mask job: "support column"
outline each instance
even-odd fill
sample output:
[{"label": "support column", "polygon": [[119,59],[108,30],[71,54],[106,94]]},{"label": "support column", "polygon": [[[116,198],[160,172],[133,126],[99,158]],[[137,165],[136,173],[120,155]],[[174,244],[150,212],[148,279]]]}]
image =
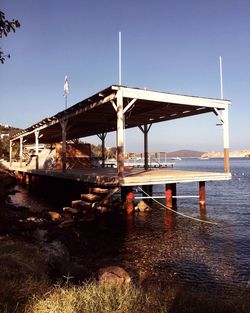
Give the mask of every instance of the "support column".
[{"label": "support column", "polygon": [[166,196],[166,206],[171,209],[176,208],[177,204],[177,201],[175,197],[176,197],[176,184],[174,183],[170,184],[166,184],[165,194]]},{"label": "support column", "polygon": [[96,135],[101,139],[102,143],[102,168],[106,167],[105,166],[105,140],[107,133],[103,133]]},{"label": "support column", "polygon": [[206,205],[206,196],[205,185],[205,181],[200,181],[199,184],[199,200],[200,208],[201,210],[205,209]]},{"label": "support column", "polygon": [[20,167],[22,167],[23,153],[23,137],[20,137],[20,146],[19,155]]},{"label": "support column", "polygon": [[229,131],[228,114],[228,106],[223,112],[223,132],[224,150],[224,172],[228,173],[230,172],[230,168],[229,151]]},{"label": "support column", "polygon": [[123,183],[124,169],[124,128],[123,130],[124,123],[123,104],[123,98],[122,91],[118,89],[117,94],[117,143],[117,162],[118,178],[121,184],[122,181]]},{"label": "support column", "polygon": [[13,142],[14,141],[10,140],[10,147],[9,154],[9,158],[10,168],[12,165],[12,148]]},{"label": "support column", "polygon": [[67,120],[61,120],[60,122],[62,129],[62,170],[65,171],[66,169],[66,146],[67,130],[67,122],[68,124]]},{"label": "support column", "polygon": [[121,200],[125,210],[127,214],[132,214],[134,211],[134,193],[132,187],[122,187],[121,190]]},{"label": "support column", "polygon": [[[143,185],[142,188],[142,190],[146,192],[149,196],[152,196],[153,194],[153,186],[151,185]],[[152,199],[147,199],[145,202],[151,205],[152,203]]]},{"label": "support column", "polygon": [[36,162],[36,169],[40,168],[39,167],[39,154],[38,156],[39,150],[39,130],[38,130],[36,131],[35,132],[35,146]]},{"label": "support column", "polygon": [[139,126],[140,130],[143,132],[144,136],[144,167],[146,171],[147,171],[149,167],[148,156],[148,133],[152,125],[152,124],[146,124],[142,126]]}]

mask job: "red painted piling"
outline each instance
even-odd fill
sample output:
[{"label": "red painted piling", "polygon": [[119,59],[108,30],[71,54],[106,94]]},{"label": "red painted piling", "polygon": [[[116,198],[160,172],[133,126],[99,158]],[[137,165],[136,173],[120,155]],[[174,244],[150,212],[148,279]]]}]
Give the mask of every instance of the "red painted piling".
[{"label": "red painted piling", "polygon": [[199,184],[199,199],[200,209],[203,210],[205,209],[206,205],[206,198],[205,183],[204,181],[200,181]]},{"label": "red painted piling", "polygon": [[133,191],[129,191],[126,195],[125,207],[127,214],[132,214],[134,211],[134,195]]},{"label": "red painted piling", "polygon": [[165,194],[166,198],[166,205],[167,207],[173,209],[171,208],[176,208],[177,204],[176,198],[173,198],[173,196],[176,196],[176,184],[166,184]]}]

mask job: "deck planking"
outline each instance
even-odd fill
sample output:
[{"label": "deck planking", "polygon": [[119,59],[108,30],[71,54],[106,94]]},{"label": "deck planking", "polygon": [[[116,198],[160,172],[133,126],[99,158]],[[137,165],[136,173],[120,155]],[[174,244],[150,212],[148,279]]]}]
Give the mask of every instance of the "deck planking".
[{"label": "deck planking", "polygon": [[192,171],[186,170],[164,169],[153,169],[147,170],[134,168],[130,169],[125,169],[124,174],[124,179],[119,180],[116,168],[99,168],[77,169],[68,169],[64,171],[56,169],[47,170],[41,169],[38,170],[30,169],[23,167],[13,166],[8,168],[10,171],[39,176],[44,176],[64,179],[85,182],[83,183],[93,184],[101,186],[127,186],[150,185],[193,182],[210,181],[222,181],[231,179],[231,173],[219,172],[214,172]]}]

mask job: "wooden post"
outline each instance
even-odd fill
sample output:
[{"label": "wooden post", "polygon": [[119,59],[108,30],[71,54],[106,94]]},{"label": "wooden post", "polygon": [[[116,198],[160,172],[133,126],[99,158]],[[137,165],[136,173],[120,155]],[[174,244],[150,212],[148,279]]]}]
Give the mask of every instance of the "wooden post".
[{"label": "wooden post", "polygon": [[230,167],[229,150],[229,131],[228,114],[228,106],[223,112],[223,132],[224,150],[224,172],[230,173]]},{"label": "wooden post", "polygon": [[199,199],[200,209],[205,209],[206,203],[206,198],[205,185],[205,181],[200,181],[199,184]]},{"label": "wooden post", "polygon": [[62,119],[61,121],[60,119],[60,123],[62,128],[62,170],[65,171],[66,169],[66,145],[67,129],[67,120]]},{"label": "wooden post", "polygon": [[148,134],[147,125],[144,125],[144,167],[146,171],[147,171],[149,167],[148,162]]},{"label": "wooden post", "polygon": [[[153,192],[153,186],[151,185],[143,185],[142,188],[142,190],[146,192],[149,196],[152,196]],[[145,200],[145,202],[151,205],[152,203],[152,199],[149,199]]]},{"label": "wooden post", "polygon": [[177,192],[176,183],[170,185],[172,185],[172,200],[173,208],[176,209],[177,207],[177,197],[176,199]]},{"label": "wooden post", "polygon": [[9,154],[9,158],[10,168],[12,165],[12,146],[13,142],[14,141],[10,140],[10,148],[9,152],[10,150]]},{"label": "wooden post", "polygon": [[20,137],[20,146],[19,155],[20,167],[22,167],[23,153],[23,137]]},{"label": "wooden post", "polygon": [[123,130],[124,124],[123,104],[123,98],[122,91],[118,89],[117,94],[117,143],[117,162],[118,178],[120,183],[124,182],[123,181],[124,171],[124,128]]},{"label": "wooden post", "polygon": [[102,134],[97,134],[97,136],[101,139],[102,143],[102,168],[106,167],[105,166],[105,140],[107,133],[100,133]]},{"label": "wooden post", "polygon": [[141,126],[139,126],[140,130],[143,132],[144,136],[144,167],[146,171],[147,171],[149,167],[148,150],[148,133],[152,125],[152,124],[147,125],[146,123],[145,125]]},{"label": "wooden post", "polygon": [[39,167],[39,154],[38,156],[39,150],[39,130],[36,130],[35,133],[35,142],[36,158],[36,169],[40,168]]}]

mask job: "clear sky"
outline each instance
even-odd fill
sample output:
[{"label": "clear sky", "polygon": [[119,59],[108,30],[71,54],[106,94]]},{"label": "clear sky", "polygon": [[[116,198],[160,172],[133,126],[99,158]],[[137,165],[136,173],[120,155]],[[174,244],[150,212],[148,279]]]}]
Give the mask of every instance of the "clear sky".
[{"label": "clear sky", "polygon": [[[118,32],[122,31],[122,84],[126,86],[146,88],[159,91],[218,98],[220,97],[219,56],[223,57],[224,98],[232,100],[229,113],[230,121],[230,149],[250,149],[250,0],[212,0],[208,1],[196,0],[73,0],[1,0],[0,10],[4,11],[7,19],[17,18],[21,24],[21,28],[1,41],[0,47],[12,57],[0,66],[0,123],[25,128],[42,119],[55,114],[64,109],[63,84],[65,73],[69,78],[69,88],[68,105],[70,106],[113,84],[118,84]],[[222,128],[216,125],[218,118],[211,113],[204,115],[153,125],[150,131],[149,140],[150,151],[171,151],[188,148],[203,151],[223,150]],[[127,151],[137,151],[143,148],[143,139],[141,131],[135,129],[126,132]],[[114,135],[108,135],[107,145],[114,146]],[[100,143],[99,138],[89,138],[95,143]]]}]

